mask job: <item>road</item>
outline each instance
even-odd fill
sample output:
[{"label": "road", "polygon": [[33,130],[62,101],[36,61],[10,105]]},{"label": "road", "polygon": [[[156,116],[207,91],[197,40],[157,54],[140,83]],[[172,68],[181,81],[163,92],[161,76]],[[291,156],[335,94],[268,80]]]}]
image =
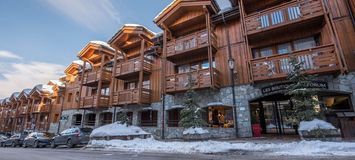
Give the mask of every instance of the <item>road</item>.
[{"label": "road", "polygon": [[355,157],[310,157],[278,156],[267,156],[260,153],[248,153],[240,151],[236,151],[232,153],[224,154],[182,154],[160,153],[141,153],[129,152],[107,151],[101,151],[77,149],[68,149],[64,148],[54,149],[45,148],[41,149],[25,148],[0,148],[0,160],[24,160],[22,159],[31,160],[94,160],[223,160],[227,159],[244,160],[280,160],[284,159],[291,160],[308,160],[306,159],[315,160],[336,160],[355,159]]}]

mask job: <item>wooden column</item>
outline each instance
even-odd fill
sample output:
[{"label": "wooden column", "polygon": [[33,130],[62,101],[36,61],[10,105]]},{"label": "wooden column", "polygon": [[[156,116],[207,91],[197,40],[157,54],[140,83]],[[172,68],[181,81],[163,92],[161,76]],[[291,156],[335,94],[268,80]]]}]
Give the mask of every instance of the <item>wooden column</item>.
[{"label": "wooden column", "polygon": [[101,76],[100,76],[98,84],[97,93],[96,98],[97,96],[96,103],[98,105],[93,107],[98,107],[99,105],[101,95],[102,83],[102,75],[105,59],[106,55],[104,53],[101,58],[100,70],[99,71]]},{"label": "wooden column", "polygon": [[113,96],[114,92],[112,91],[114,91],[116,78],[115,78],[117,66],[117,61],[118,53],[116,49],[115,52],[114,57],[114,61],[112,74],[111,78],[112,77],[110,85],[110,100],[109,105],[112,106],[113,104]]},{"label": "wooden column", "polygon": [[143,68],[144,64],[144,53],[145,45],[145,41],[143,37],[140,38],[142,38],[141,42],[140,59],[140,70],[139,75],[138,90],[139,90],[138,92],[139,94],[138,99],[138,103],[141,104],[142,100],[142,94],[143,86],[144,70]]},{"label": "wooden column", "polygon": [[81,80],[80,85],[79,89],[80,87],[79,91],[78,104],[77,103],[78,107],[77,105],[78,110],[80,107],[82,94],[82,90],[83,86],[84,76],[86,68],[86,61],[85,60],[82,67]]},{"label": "wooden column", "polygon": [[214,79],[214,75],[213,62],[213,58],[212,51],[213,53],[212,46],[212,37],[211,39],[212,30],[211,32],[212,26],[211,28],[210,14],[206,6],[204,6],[204,9],[206,13],[205,15],[206,21],[206,26],[208,34],[208,56],[209,64],[210,78],[211,84],[214,89],[215,84]]}]

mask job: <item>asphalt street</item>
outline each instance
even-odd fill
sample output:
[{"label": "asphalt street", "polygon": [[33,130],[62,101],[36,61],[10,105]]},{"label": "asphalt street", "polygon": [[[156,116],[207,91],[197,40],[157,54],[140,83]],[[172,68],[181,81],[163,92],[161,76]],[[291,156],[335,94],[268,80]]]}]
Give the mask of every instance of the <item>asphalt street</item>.
[{"label": "asphalt street", "polygon": [[234,151],[230,153],[212,154],[183,154],[161,153],[141,153],[131,152],[109,151],[103,151],[87,149],[86,150],[78,148],[74,149],[59,148],[59,149],[42,148],[38,149],[30,148],[0,148],[0,160],[232,160],[272,160],[281,160],[285,159],[290,160],[308,160],[306,159],[315,160],[335,160],[337,159],[342,160],[351,159],[355,160],[355,157],[335,157],[331,156],[327,157],[307,157],[297,156],[299,157],[291,156],[273,156],[265,155],[262,153],[249,153],[241,151]]}]

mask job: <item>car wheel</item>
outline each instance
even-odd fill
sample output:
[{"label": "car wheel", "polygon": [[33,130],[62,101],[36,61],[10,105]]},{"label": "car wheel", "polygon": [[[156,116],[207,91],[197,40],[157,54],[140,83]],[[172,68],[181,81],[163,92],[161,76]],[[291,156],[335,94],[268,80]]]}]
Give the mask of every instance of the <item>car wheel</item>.
[{"label": "car wheel", "polygon": [[14,142],[12,142],[11,147],[15,148],[16,147],[16,143]]},{"label": "car wheel", "polygon": [[39,146],[38,141],[35,141],[33,147],[35,148],[39,148]]},{"label": "car wheel", "polygon": [[57,147],[57,146],[54,141],[55,140],[51,141],[51,148],[53,148],[53,149]]},{"label": "car wheel", "polygon": [[67,147],[69,148],[73,148],[74,146],[72,143],[71,139],[70,138],[67,142]]}]

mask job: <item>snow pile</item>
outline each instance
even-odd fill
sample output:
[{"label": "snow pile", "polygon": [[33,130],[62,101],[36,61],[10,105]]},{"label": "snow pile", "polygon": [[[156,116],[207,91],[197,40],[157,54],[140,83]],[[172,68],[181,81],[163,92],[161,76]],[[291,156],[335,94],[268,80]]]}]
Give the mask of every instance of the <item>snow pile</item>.
[{"label": "snow pile", "polygon": [[140,127],[134,126],[128,126],[125,124],[121,124],[117,122],[110,124],[98,128],[93,130],[90,136],[91,137],[96,137],[115,136],[119,136],[136,135],[149,134],[141,129]]},{"label": "snow pile", "polygon": [[309,131],[317,129],[336,129],[333,125],[329,123],[322,120],[316,119],[315,119],[311,121],[304,121],[300,122],[300,125],[298,130],[305,131]]},{"label": "snow pile", "polygon": [[152,138],[147,139],[135,139],[130,141],[118,140],[105,141],[103,140],[95,140],[91,141],[91,146],[102,147],[109,150],[127,151],[142,152],[156,152],[179,153],[189,154],[192,153],[210,153],[229,152],[234,150],[251,151],[255,151],[262,152],[266,154],[274,155],[317,156],[328,155],[351,156],[355,156],[355,143],[345,142],[332,142],[310,141],[306,141],[283,143],[254,143],[250,142],[240,143],[234,143],[214,141],[188,142],[164,142],[155,140]]},{"label": "snow pile", "polygon": [[206,130],[202,128],[197,128],[191,127],[183,131],[183,134],[186,135],[191,134],[189,135],[194,134],[204,134],[209,133],[208,130]]}]

